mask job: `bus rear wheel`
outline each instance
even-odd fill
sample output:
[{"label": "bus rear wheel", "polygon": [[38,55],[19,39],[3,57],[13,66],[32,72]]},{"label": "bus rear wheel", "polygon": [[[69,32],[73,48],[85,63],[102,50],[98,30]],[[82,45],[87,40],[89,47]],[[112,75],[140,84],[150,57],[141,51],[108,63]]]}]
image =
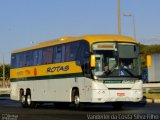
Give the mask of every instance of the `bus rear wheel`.
[{"label": "bus rear wheel", "polygon": [[26,96],[26,103],[29,108],[31,105],[31,95],[29,94],[27,95]]},{"label": "bus rear wheel", "polygon": [[26,106],[30,108],[37,108],[38,107],[38,103],[34,101],[32,101],[31,96],[29,93],[27,96],[26,94]]},{"label": "bus rear wheel", "polygon": [[22,106],[22,107],[26,107],[26,99],[25,95],[21,95],[20,101]]}]

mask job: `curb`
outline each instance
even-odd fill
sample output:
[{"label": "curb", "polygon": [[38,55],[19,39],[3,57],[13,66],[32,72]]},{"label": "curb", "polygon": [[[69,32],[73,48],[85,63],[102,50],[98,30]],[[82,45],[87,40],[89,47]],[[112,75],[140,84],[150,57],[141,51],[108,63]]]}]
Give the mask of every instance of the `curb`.
[{"label": "curb", "polygon": [[149,103],[153,103],[153,99],[146,99],[146,102]]},{"label": "curb", "polygon": [[154,101],[153,99],[154,103],[160,103],[160,99],[154,99]]},{"label": "curb", "polygon": [[160,99],[146,99],[146,102],[149,103],[160,103]]}]

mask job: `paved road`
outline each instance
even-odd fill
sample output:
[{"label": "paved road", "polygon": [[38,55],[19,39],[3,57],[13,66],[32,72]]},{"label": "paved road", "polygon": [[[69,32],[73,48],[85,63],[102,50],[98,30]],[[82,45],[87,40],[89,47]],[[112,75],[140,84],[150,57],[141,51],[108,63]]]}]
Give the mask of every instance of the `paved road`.
[{"label": "paved road", "polygon": [[50,104],[46,104],[38,108],[34,109],[26,108],[22,108],[20,104],[17,102],[7,99],[0,98],[0,119],[5,120],[52,120],[90,120],[98,120],[102,119],[107,120],[113,119],[111,120],[118,119],[126,119],[130,120],[135,119],[139,120],[140,119],[144,119],[159,120],[160,118],[160,104],[148,104],[144,107],[143,107],[139,105],[131,104],[125,104],[122,110],[113,110],[113,108],[109,105],[101,106],[103,105],[91,105],[93,106],[88,105],[83,111],[79,110],[75,110],[72,106],[68,108],[55,108],[54,105]]}]

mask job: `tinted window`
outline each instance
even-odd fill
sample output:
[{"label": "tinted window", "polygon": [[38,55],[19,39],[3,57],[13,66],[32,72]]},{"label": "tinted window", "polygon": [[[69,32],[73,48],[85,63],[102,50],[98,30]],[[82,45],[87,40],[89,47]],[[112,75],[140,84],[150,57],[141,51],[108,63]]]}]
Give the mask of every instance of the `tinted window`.
[{"label": "tinted window", "polygon": [[12,65],[14,69],[15,68],[23,67],[24,55],[23,53],[20,53],[12,55],[12,63],[13,61]]},{"label": "tinted window", "polygon": [[65,61],[70,61],[70,44],[66,44],[66,48],[65,57]]},{"label": "tinted window", "polygon": [[29,52],[25,52],[24,55],[25,60],[24,61],[24,66],[32,66],[33,64],[33,51],[27,51]]},{"label": "tinted window", "polygon": [[19,65],[18,64],[18,68],[23,67],[24,67],[24,53],[19,53],[18,56],[18,61],[17,61]]},{"label": "tinted window", "polygon": [[40,49],[36,50],[33,52],[33,64],[36,65],[41,65],[42,63],[42,50]]},{"label": "tinted window", "polygon": [[16,54],[12,54],[11,57],[11,68],[16,68],[17,67],[16,62]]},{"label": "tinted window", "polygon": [[90,51],[88,42],[84,41],[81,41],[80,48],[78,54],[77,53],[78,57],[77,55],[77,60],[76,60],[78,65],[80,65],[85,76],[85,74],[90,74]]},{"label": "tinted window", "polygon": [[70,60],[72,60],[70,61],[75,60],[78,48],[79,48],[79,46],[78,42],[73,42],[75,43],[71,43],[71,47],[70,56]]},{"label": "tinted window", "polygon": [[78,56],[77,60],[80,61],[81,64],[84,64],[86,61],[87,60],[88,62],[90,54],[89,44],[85,41],[81,41],[80,48],[79,53],[78,51]]},{"label": "tinted window", "polygon": [[64,62],[65,60],[65,53],[66,49],[64,48],[67,46],[63,45],[62,46],[62,55],[61,62]]},{"label": "tinted window", "polygon": [[66,44],[65,57],[65,61],[72,61],[76,59],[77,52],[79,48],[79,42],[74,42]]},{"label": "tinted window", "polygon": [[118,47],[119,51],[119,57],[122,58],[136,58],[138,54],[138,50],[136,45],[121,45],[121,43]]},{"label": "tinted window", "polygon": [[89,47],[88,45],[87,47],[88,43],[84,42],[83,41],[81,46],[82,50],[78,52],[80,45],[81,41],[77,41],[75,42],[68,43],[66,44],[60,45],[44,48],[34,50],[20,53],[12,54],[11,61],[11,67],[13,68],[17,68],[37,65],[48,64],[62,62],[71,61],[76,60],[77,55],[80,55],[81,60],[83,56],[83,59],[86,53],[87,55]]},{"label": "tinted window", "polygon": [[59,45],[55,47],[55,53],[54,62],[61,62],[62,58],[62,45]]},{"label": "tinted window", "polygon": [[52,63],[53,55],[53,47],[47,47],[49,48],[44,48],[43,51],[43,64],[51,64]]}]

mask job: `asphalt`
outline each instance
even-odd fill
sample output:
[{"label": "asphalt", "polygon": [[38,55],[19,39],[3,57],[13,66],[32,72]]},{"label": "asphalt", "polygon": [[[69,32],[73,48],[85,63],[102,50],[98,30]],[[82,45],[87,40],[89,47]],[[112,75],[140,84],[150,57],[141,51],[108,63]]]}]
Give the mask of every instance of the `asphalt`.
[{"label": "asphalt", "polygon": [[15,101],[10,100],[9,97],[1,97],[0,102],[0,118],[3,120],[102,120],[100,119],[109,120],[114,120],[114,119],[118,120],[123,119],[130,120],[134,119],[139,120],[139,119],[158,120],[160,119],[160,104],[151,103],[144,106],[144,104],[128,104],[130,103],[124,104],[124,105],[123,109],[119,110],[117,110],[113,109],[111,105],[107,104],[103,105],[97,105],[93,104],[91,105],[87,105],[84,110],[77,110],[72,106],[70,106],[66,108],[57,108],[51,103],[42,105],[35,109],[27,108],[22,108],[20,103]]}]

